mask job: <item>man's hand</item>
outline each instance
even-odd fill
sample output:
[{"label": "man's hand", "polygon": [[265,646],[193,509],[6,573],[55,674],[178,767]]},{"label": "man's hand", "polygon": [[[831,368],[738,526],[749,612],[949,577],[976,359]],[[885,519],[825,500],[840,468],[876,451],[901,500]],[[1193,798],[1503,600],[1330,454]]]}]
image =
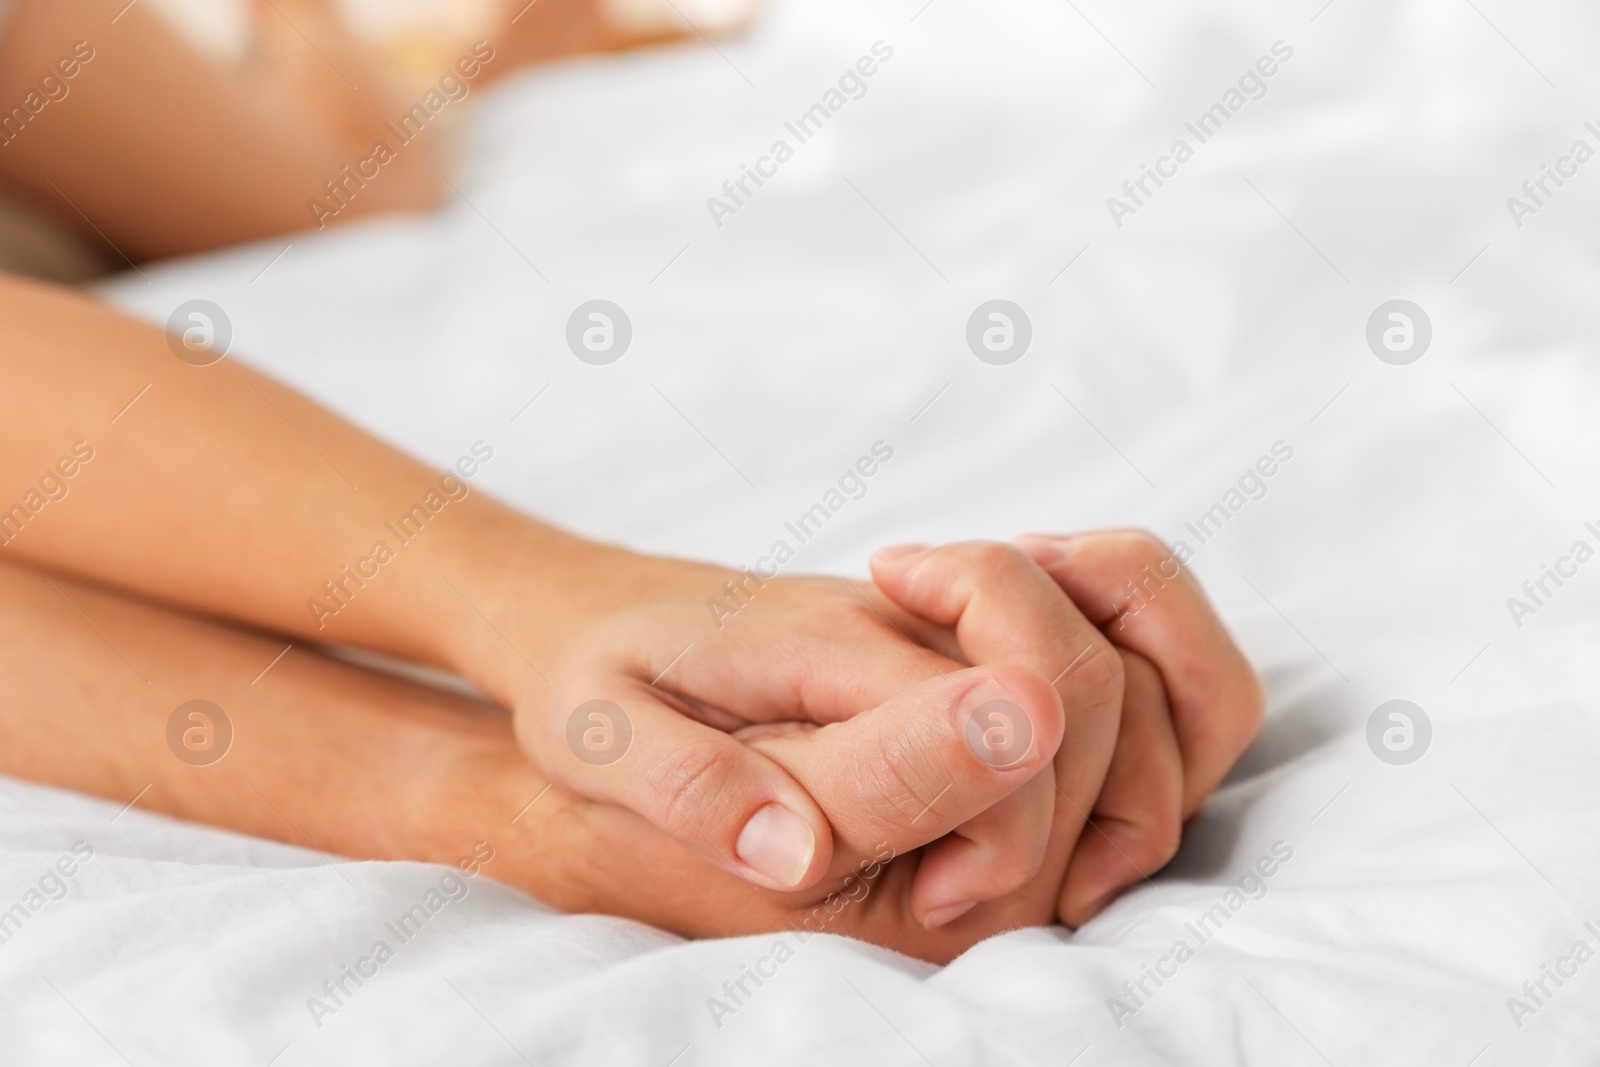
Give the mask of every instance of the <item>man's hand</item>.
[{"label": "man's hand", "polygon": [[1176,853],[1182,824],[1216,787],[1256,733],[1265,707],[1261,684],[1193,578],[1164,543],[1142,531],[1105,531],[1071,536],[1039,535],[1018,539],[1018,545],[1047,572],[1117,648],[1124,663],[1125,687],[1121,727],[1106,781],[1092,812],[1094,832],[1085,836],[1073,858],[1062,893],[1061,919],[1076,927],[1101,910],[1123,888],[1148,877]]}]

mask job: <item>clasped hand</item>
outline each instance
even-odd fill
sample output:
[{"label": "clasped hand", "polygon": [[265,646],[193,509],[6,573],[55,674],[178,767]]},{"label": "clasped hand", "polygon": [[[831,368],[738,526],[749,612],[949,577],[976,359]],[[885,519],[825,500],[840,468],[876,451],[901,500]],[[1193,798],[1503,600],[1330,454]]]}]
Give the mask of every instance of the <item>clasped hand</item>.
[{"label": "clasped hand", "polygon": [[852,934],[931,959],[948,959],[990,933],[1022,925],[1081,924],[1174,855],[1182,827],[1253,736],[1263,710],[1260,684],[1192,578],[1157,540],[1138,532],[883,549],[872,560],[872,583],[823,578],[741,579],[743,606],[732,618],[714,618],[705,599],[722,588],[729,572],[692,564],[651,560],[650,595],[595,615],[552,646],[544,679],[529,682],[515,708],[516,736],[525,753],[564,791],[564,811],[579,818],[591,878],[572,903],[633,915],[691,934],[730,934],[797,926]]}]

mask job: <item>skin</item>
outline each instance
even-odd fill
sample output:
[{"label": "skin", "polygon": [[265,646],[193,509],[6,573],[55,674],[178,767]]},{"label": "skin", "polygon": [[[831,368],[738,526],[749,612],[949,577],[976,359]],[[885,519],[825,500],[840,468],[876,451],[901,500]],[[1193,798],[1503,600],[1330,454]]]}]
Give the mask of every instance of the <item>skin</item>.
[{"label": "skin", "polygon": [[[757,808],[776,800],[809,822],[817,845],[814,861],[792,885],[812,885],[826,870],[830,828],[798,783],[774,762],[671,707],[628,704],[639,720],[634,759],[653,768],[655,788],[624,795],[604,777],[574,778],[565,762],[564,725],[575,706],[627,684],[645,688],[710,620],[704,604],[732,574],[718,567],[647,557],[572,537],[473,492],[445,506],[396,560],[376,570],[333,616],[308,609],[308,600],[332,603],[325,586],[378,540],[399,544],[387,524],[439,489],[440,477],[296,394],[229,361],[196,368],[173,358],[163,333],[74,295],[27,283],[0,282],[0,312],[19,325],[0,359],[0,479],[21,503],[43,480],[63,497],[31,515],[8,502],[0,523],[8,558],[79,575],[132,593],[304,640],[341,642],[453,670],[517,713],[531,756],[589,796],[628,803],[708,859],[760,880],[758,872],[734,861],[738,831]],[[738,707],[775,721],[851,715],[924,678],[905,669],[923,654],[878,613],[893,605],[874,608],[862,641],[832,625],[843,614],[865,615],[860,593],[849,585],[789,580],[775,585],[745,620],[681,658],[682,694],[711,707]],[[95,452],[69,479],[53,474],[79,440]],[[686,822],[678,810],[692,802],[697,818]]]},{"label": "skin", "polygon": [[[900,911],[929,935],[907,951],[937,959],[972,936],[1022,922],[1080,922],[1171,857],[1184,819],[1243,748],[1260,717],[1260,686],[1186,574],[1133,617],[1115,592],[1159,551],[1143,535],[1115,534],[880,553],[870,583],[812,578],[771,580],[724,626],[704,606],[737,576],[719,567],[642,555],[576,538],[433,472],[291,391],[227,359],[201,368],[175,358],[165,334],[66,290],[0,277],[0,502],[1,558],[21,596],[12,672],[50,699],[0,710],[15,773],[118,797],[133,780],[169,783],[153,802],[171,812],[257,833],[279,834],[238,780],[175,769],[157,742],[179,693],[224,683],[209,671],[210,641],[238,648],[240,626],[259,633],[251,653],[289,641],[348,644],[457,672],[512,715],[494,726],[498,774],[521,785],[557,783],[549,810],[599,851],[537,850],[547,870],[505,876],[562,906],[625,913],[692,934],[778,927],[890,846],[886,884]],[[0,44],[0,71],[44,69],[76,38],[108,41],[64,101],[0,153],[0,178],[68,202],[132,258],[191,251],[304,225],[303,200],[388,111],[337,97],[323,65],[264,60],[253,84],[202,62],[135,5],[113,25],[97,0],[59,6],[28,0]],[[438,768],[414,767],[428,790],[466,763],[489,781],[482,714],[452,717],[398,684],[320,661],[299,697],[320,708],[318,733],[284,706],[255,718],[264,742],[238,759],[298,812],[300,791],[344,815],[318,844],[347,854],[436,858],[457,824],[446,817],[414,834],[388,812],[417,811],[410,794],[374,810],[341,789],[380,720],[348,708],[388,700],[428,709],[407,753],[452,753]],[[139,733],[114,710],[125,695],[101,675],[64,691],[42,687],[37,664],[70,661],[25,620],[55,604],[17,568],[49,573],[129,624],[140,657],[171,666],[172,685]],[[309,607],[407,511],[441,489],[450,495],[393,561],[344,590],[337,613]],[[572,715],[590,700],[610,700],[632,723],[631,748],[609,765],[583,761],[567,741]],[[745,827],[775,804],[804,826],[811,848],[791,870],[758,869],[741,847]],[[1003,768],[986,763],[968,740],[965,715],[999,699],[1028,722],[1031,745]],[[423,206],[434,195],[428,155],[408,151],[351,211]],[[642,877],[670,846],[675,871],[687,860],[728,890],[725,916],[696,876],[678,912]],[[341,48],[313,5],[278,4],[273,13]],[[299,770],[309,745],[320,780],[341,782],[340,800]],[[197,164],[173,166],[192,142],[219,146]],[[94,454],[68,474],[62,458],[81,441]],[[16,511],[37,490],[52,500]]]},{"label": "skin", "polygon": [[[404,682],[297,648],[262,674],[282,646],[274,639],[138,602],[74,580],[0,565],[0,671],[7,680],[6,712],[0,722],[0,770],[125,802],[140,794],[138,806],[354,858],[454,861],[483,839],[496,849],[487,873],[567,910],[607,911],[692,936],[720,936],[808,927],[858,937],[929,960],[949,960],[979,939],[1013,926],[1049,922],[1061,871],[1055,868],[939,930],[924,929],[909,903],[921,845],[939,838],[1006,784],[977,760],[960,761],[964,741],[944,734],[924,703],[909,700],[873,725],[867,715],[840,726],[898,741],[910,760],[954,777],[950,801],[913,820],[899,797],[835,768],[858,739],[827,726],[760,742],[798,775],[838,819],[842,834],[829,884],[804,892],[778,894],[699,861],[642,819],[615,805],[586,801],[547,781],[516,747],[507,717],[490,704]],[[235,731],[231,749],[210,766],[190,766],[167,748],[167,720],[178,706],[200,694],[223,708]],[[1010,666],[989,673],[1022,701],[1060,715],[1046,684]],[[843,907],[833,891],[861,897],[865,867],[866,899]]]},{"label": "skin", "polygon": [[[919,919],[916,897],[920,869],[985,807],[1016,792],[1016,779],[1037,780],[1031,760],[1002,773],[971,757],[953,701],[911,692],[876,711],[821,727],[753,727],[744,737],[790,770],[816,798],[837,829],[838,843],[827,877],[811,890],[777,893],[695,858],[667,835],[619,805],[587,800],[549,782],[516,746],[507,714],[488,703],[374,673],[296,646],[286,656],[278,639],[145,603],[71,578],[0,564],[0,673],[8,682],[0,720],[0,770],[169,814],[350,857],[453,862],[483,839],[497,850],[487,873],[566,910],[616,913],[690,936],[727,936],[802,928],[857,937],[924,959],[944,963],[985,937],[1020,925],[1043,925],[1061,917],[1063,876],[1078,860],[1070,831],[1054,827],[1036,870],[1015,874],[1012,887],[932,930]],[[1066,726],[1049,683],[1016,664],[968,670],[931,683],[944,693],[993,683],[1043,722],[1056,719],[1033,758],[1042,760]],[[168,746],[168,721],[180,705],[199,696],[223,707],[235,734],[227,753],[207,767],[182,762]],[[895,758],[873,767],[871,757],[892,752]]]},{"label": "skin", "polygon": [[[306,74],[248,78],[199,58],[147,5],[134,5],[112,23],[127,0],[76,0],[68,4],[29,0],[15,5],[6,33],[0,36],[0,99],[8,109],[22,99],[77,41],[87,41],[95,55],[70,82],[67,98],[48,105],[0,154],[0,180],[110,251],[117,265],[208,249],[306,228],[316,221],[305,205],[345,165],[366,157],[381,123],[399,109],[372,70],[352,66],[349,76],[369,83],[367,94],[342,93],[335,106],[308,107],[312,94]],[[384,211],[423,209],[437,202],[440,186],[433,144],[419,138],[361,192],[344,218]]]},{"label": "skin", "polygon": [[[49,105],[0,153],[0,181],[85,236],[120,266],[196,252],[314,227],[318,219],[306,206],[346,166],[369,157],[375,140],[395,141],[384,126],[417,101],[419,86],[401,84],[349,34],[325,0],[277,0],[258,3],[255,54],[243,70],[226,69],[199,56],[148,6],[120,0],[17,0],[0,42],[0,99],[7,110],[21,101],[78,41],[87,41],[95,56],[67,81],[68,96]],[[597,0],[542,0],[521,13],[505,12],[483,34],[494,55],[468,87],[483,87],[532,63],[632,44],[606,23]],[[431,210],[445,191],[437,140],[424,135],[405,145],[337,216],[336,225],[386,212]],[[441,57],[428,81],[435,81],[459,56]]]},{"label": "skin", "polygon": [[[1258,731],[1266,703],[1260,681],[1210,605],[1197,581],[1160,539],[1139,530],[1112,530],[1070,536],[1034,535],[1018,539],[1017,545],[1050,576],[1117,650],[1125,675],[1122,718],[1114,755],[1092,815],[1092,828],[1072,862],[1062,894],[1061,919],[1076,926],[1103,908],[1123,888],[1149,877],[1176,853],[1183,822],[1197,811]],[[1129,584],[1141,591],[1137,601],[1129,596]]]},{"label": "skin", "polygon": [[[399,554],[356,589],[340,569],[392,535],[387,525],[440,487],[440,476],[280,385],[228,360],[198,368],[174,358],[165,334],[70,292],[0,279],[0,313],[16,326],[0,359],[0,479],[9,509],[79,440],[96,450],[71,479],[55,479],[69,494],[6,530],[6,557],[299,640],[345,643],[456,671],[515,714],[517,734],[530,758],[570,790],[636,810],[701,858],[770,888],[811,888],[829,872],[833,829],[805,788],[778,762],[728,735],[752,723],[836,723],[971,663],[1017,662],[1053,684],[1068,718],[1058,765],[935,854],[918,886],[918,917],[994,898],[1037,870],[1053,830],[1074,841],[1101,790],[1124,716],[1123,664],[1110,642],[1049,573],[1018,547],[953,545],[922,562],[878,559],[874,585],[787,577],[756,591],[748,608],[718,627],[704,605],[738,575],[717,567],[649,557],[575,538],[465,488]],[[1169,682],[1202,692],[1177,704],[1195,717],[1234,723],[1201,749],[1222,748],[1224,767],[1254,728],[1260,694],[1210,682],[1206,670],[1251,677],[1192,583],[1175,584],[1141,616],[1141,628],[1174,616],[1138,653],[1163,664],[1169,646],[1199,642]],[[741,860],[740,830],[767,803],[778,803],[808,824],[816,847],[799,877],[780,882]],[[1177,826],[1167,817],[1128,824],[1117,847],[1133,861],[1121,870],[1106,859],[1088,877],[1096,899],[1065,906],[1062,917],[1081,922],[1105,894],[1152,871],[1171,856]],[[613,700],[635,721],[629,762],[598,768],[575,758],[565,739],[573,710],[592,699]],[[351,595],[335,615],[307,608],[334,579]],[[1100,567],[1110,579],[1139,561],[1132,556]]]}]

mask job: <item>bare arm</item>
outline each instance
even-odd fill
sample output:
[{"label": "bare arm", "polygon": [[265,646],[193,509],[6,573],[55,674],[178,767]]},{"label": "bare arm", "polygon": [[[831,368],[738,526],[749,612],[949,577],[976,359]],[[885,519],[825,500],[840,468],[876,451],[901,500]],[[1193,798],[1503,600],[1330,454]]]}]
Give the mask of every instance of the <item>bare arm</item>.
[{"label": "bare arm", "polygon": [[[1021,663],[1052,684],[1069,717],[1054,828],[1073,840],[1101,790],[1125,701],[1122,667],[1107,640],[1080,610],[1115,605],[1126,574],[1140,573],[1160,553],[1147,537],[1078,538],[1069,553],[1104,545],[1076,564],[1060,553],[1037,563],[1012,547],[976,544],[876,568],[879,589],[817,579],[767,577],[626,552],[573,537],[468,490],[464,470],[433,472],[293,392],[228,360],[198,368],[176,358],[165,333],[77,295],[35,284],[0,280],[0,318],[10,326],[0,353],[0,559],[67,572],[144,597],[305,639],[357,645],[456,670],[517,714],[518,739],[545,774],[579,794],[640,813],[711,863],[780,886],[814,885],[827,869],[835,829],[781,761],[725,732],[754,723],[838,723],[912,693],[936,707],[926,683],[957,679],[964,663]],[[1121,638],[1157,668],[1133,692],[1155,732],[1128,757],[1163,750],[1170,758],[1112,773],[1127,800],[1102,811],[1132,828],[1089,872],[1066,915],[1077,922],[1112,888],[1140,877],[1172,855],[1179,823],[1215,785],[1260,720],[1259,686],[1197,588],[1177,582]],[[594,764],[572,747],[571,718],[593,700],[607,700],[634,724],[624,760]],[[781,857],[746,849],[748,830],[773,806],[804,822],[811,842]],[[982,863],[960,878],[971,899],[990,899],[1030,873],[1026,864],[1002,878]],[[1176,777],[1181,762],[1195,773],[1185,795],[1147,785]],[[1037,795],[1035,830],[1051,826],[1051,790],[1029,785]],[[857,760],[884,754],[869,742]],[[990,783],[1005,796],[1016,784]]]},{"label": "bare arm", "polygon": [[[341,178],[341,168],[365,159],[398,109],[378,74],[358,53],[337,48],[336,25],[318,22],[285,0],[283,7],[299,24],[294,40],[317,65],[313,76],[334,84],[315,107],[282,87],[260,86],[196,53],[144,5],[118,0],[20,0],[0,40],[0,107],[9,121],[0,140],[0,180],[34,198],[42,206],[96,239],[96,230],[133,261],[198,251],[317,225],[307,200],[326,196],[324,183]],[[405,145],[336,217],[342,220],[376,211],[426,208],[435,204],[439,185],[435,147],[425,135]],[[320,41],[326,60],[298,32]]]},{"label": "bare arm", "polygon": [[[200,368],[176,359],[166,334],[73,292],[0,277],[0,320],[7,324],[0,366],[0,554],[12,560],[74,573],[148,597],[307,639],[348,643],[463,671],[508,705],[537,672],[522,656],[536,656],[550,625],[576,622],[581,604],[605,602],[610,586],[630,581],[631,556],[565,535],[469,490],[471,465],[445,473],[430,470],[294,392],[228,359]],[[476,464],[493,444],[462,441],[462,454]],[[511,639],[499,636],[478,612],[484,611]]]},{"label": "bare arm", "polygon": [[[919,624],[886,600],[871,605],[852,583],[740,575],[700,564],[641,556],[574,538],[469,490],[460,475],[432,472],[295,393],[230,361],[195,367],[175,357],[164,332],[60,289],[0,281],[0,318],[12,325],[0,361],[0,557],[118,587],[137,596],[307,639],[352,644],[454,669],[517,713],[518,739],[544,773],[577,793],[639,813],[712,864],[774,889],[813,886],[830,871],[837,830],[781,760],[728,734],[747,723],[835,722],[906,698],[931,710],[962,693],[960,665],[919,649],[902,634]],[[633,725],[618,759],[595,762],[573,744],[572,722],[597,699]],[[1021,763],[980,779],[981,810],[1023,786],[1040,765]],[[706,607],[737,581],[760,598],[735,626],[725,627]],[[1009,891],[1041,854],[1030,848],[1023,867],[998,880],[975,868],[965,891],[984,900]],[[1046,630],[1071,607],[1046,574],[1033,567],[1025,579],[1049,608],[1038,624]],[[1034,757],[1054,753],[1060,704],[1042,700]],[[1105,769],[1098,761],[1074,776],[1087,806]],[[895,752],[867,740],[854,762],[888,760]],[[1037,839],[1050,828],[1048,817],[1023,828]],[[1114,731],[1114,722],[1095,716],[1092,732]],[[1057,675],[1056,641],[1041,643]],[[467,460],[487,456],[463,441]]]},{"label": "bare arm", "polygon": [[[493,708],[296,650],[262,674],[278,648],[274,640],[159,609],[60,578],[0,565],[0,771],[173,815],[348,857],[457,863],[467,857],[481,862],[481,871],[565,909],[623,915],[693,936],[726,936],[766,931],[847,933],[929,959],[946,960],[1001,929],[1049,923],[1066,858],[1064,841],[1037,878],[951,924],[927,931],[912,916],[909,900],[921,845],[951,830],[962,819],[961,782],[913,823],[902,797],[872,792],[872,779],[827,773],[861,747],[860,738],[821,730],[788,740],[785,758],[864,844],[840,850],[828,878],[807,893],[773,893],[700,861],[639,818],[612,805],[587,803],[547,781],[516,749],[507,720]],[[204,721],[179,716],[180,726],[207,731],[187,745],[169,732],[175,711],[197,697],[216,705]],[[904,732],[888,742],[907,752],[924,747],[926,731],[903,719]],[[976,764],[967,769],[973,781],[989,772]]]}]

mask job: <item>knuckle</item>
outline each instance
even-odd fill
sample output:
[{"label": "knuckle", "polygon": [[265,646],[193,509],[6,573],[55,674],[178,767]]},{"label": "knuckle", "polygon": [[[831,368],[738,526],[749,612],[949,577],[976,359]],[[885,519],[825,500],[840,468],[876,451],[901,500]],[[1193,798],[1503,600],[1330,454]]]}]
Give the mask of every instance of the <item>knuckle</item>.
[{"label": "knuckle", "polygon": [[1164,696],[1164,682],[1160,671],[1148,658],[1134,651],[1119,648],[1118,651],[1123,664],[1125,691],[1131,696],[1136,693],[1141,695],[1156,696]]},{"label": "knuckle", "polygon": [[1171,860],[1180,847],[1183,821],[1182,775],[1180,766],[1173,766],[1167,774],[1154,774],[1141,780],[1138,800],[1132,801],[1133,810],[1126,811],[1119,817],[1110,817],[1120,825],[1117,836],[1123,839],[1127,859],[1145,875],[1153,873]]},{"label": "knuckle", "polygon": [[976,541],[962,546],[962,552],[974,568],[987,575],[1007,575],[1026,570],[1033,566],[1032,558],[1018,546],[1006,542],[986,541]]},{"label": "knuckle", "polygon": [[1145,560],[1160,560],[1172,554],[1170,546],[1162,538],[1150,531],[1143,529],[1135,529],[1127,533],[1131,550]]},{"label": "knuckle", "polygon": [[1043,867],[1048,842],[1043,836],[1036,836],[1010,842],[1004,847],[994,851],[987,859],[985,865],[986,876],[991,879],[995,890],[1002,894],[1012,892],[1031,882]]},{"label": "knuckle", "polygon": [[659,812],[658,824],[667,832],[680,837],[703,831],[735,797],[741,761],[738,750],[730,746],[707,740],[694,742],[675,749],[657,758],[644,776],[649,795],[645,800]]},{"label": "knuckle", "polygon": [[1154,568],[1161,566],[1173,555],[1170,545],[1147,530],[1135,530],[1130,535],[1130,551],[1139,565]]},{"label": "knuckle", "polygon": [[1166,542],[1151,532],[1141,529],[1134,529],[1119,535],[1116,542],[1115,554],[1120,558],[1120,569],[1133,573],[1158,573],[1163,579],[1170,580],[1177,576],[1177,572],[1168,573],[1169,563],[1177,564],[1176,556]]},{"label": "knuckle", "polygon": [[1139,850],[1141,865],[1147,873],[1152,873],[1170,861],[1178,850],[1181,839],[1181,826],[1177,812],[1160,817],[1145,830]]},{"label": "knuckle", "polygon": [[1233,717],[1237,735],[1237,744],[1240,751],[1255,735],[1264,719],[1266,700],[1264,686],[1254,670],[1246,667],[1237,685],[1237,693],[1228,701],[1228,705],[1237,709]]},{"label": "knuckle", "polygon": [[856,760],[856,776],[867,810],[890,816],[902,827],[932,826],[932,820],[923,820],[929,810],[953,781],[953,776],[937,774],[920,754],[903,742],[881,737],[871,748],[872,755]]},{"label": "knuckle", "polygon": [[846,650],[870,649],[887,656],[895,656],[908,649],[908,641],[874,607],[857,599],[853,601],[840,600],[821,605],[810,614],[801,627],[805,638],[803,645],[806,655],[819,657],[818,670],[827,670],[835,656]]},{"label": "knuckle", "polygon": [[823,633],[829,637],[853,639],[879,636],[887,627],[879,613],[869,605],[858,599],[850,600],[834,600],[818,612],[815,621]]},{"label": "knuckle", "polygon": [[1235,677],[1217,688],[1214,696],[1206,701],[1200,710],[1179,720],[1181,728],[1200,745],[1231,760],[1243,752],[1258,732],[1265,718],[1266,698],[1263,684],[1254,670],[1244,665]]},{"label": "knuckle", "polygon": [[877,608],[859,591],[842,580],[824,580],[801,577],[792,580],[798,583],[809,583],[802,597],[796,599],[786,621],[795,631],[811,641],[831,641],[875,635],[887,628]]},{"label": "knuckle", "polygon": [[1089,535],[1082,540],[1081,550],[1118,571],[1133,574],[1148,570],[1163,573],[1178,561],[1170,545],[1157,535],[1145,529],[1134,528],[1111,531],[1101,535]]},{"label": "knuckle", "polygon": [[1102,636],[1096,635],[1090,638],[1088,648],[1081,652],[1077,661],[1064,680],[1070,682],[1073,696],[1093,710],[1105,712],[1120,713],[1126,678],[1126,671],[1123,660],[1114,646]]}]

